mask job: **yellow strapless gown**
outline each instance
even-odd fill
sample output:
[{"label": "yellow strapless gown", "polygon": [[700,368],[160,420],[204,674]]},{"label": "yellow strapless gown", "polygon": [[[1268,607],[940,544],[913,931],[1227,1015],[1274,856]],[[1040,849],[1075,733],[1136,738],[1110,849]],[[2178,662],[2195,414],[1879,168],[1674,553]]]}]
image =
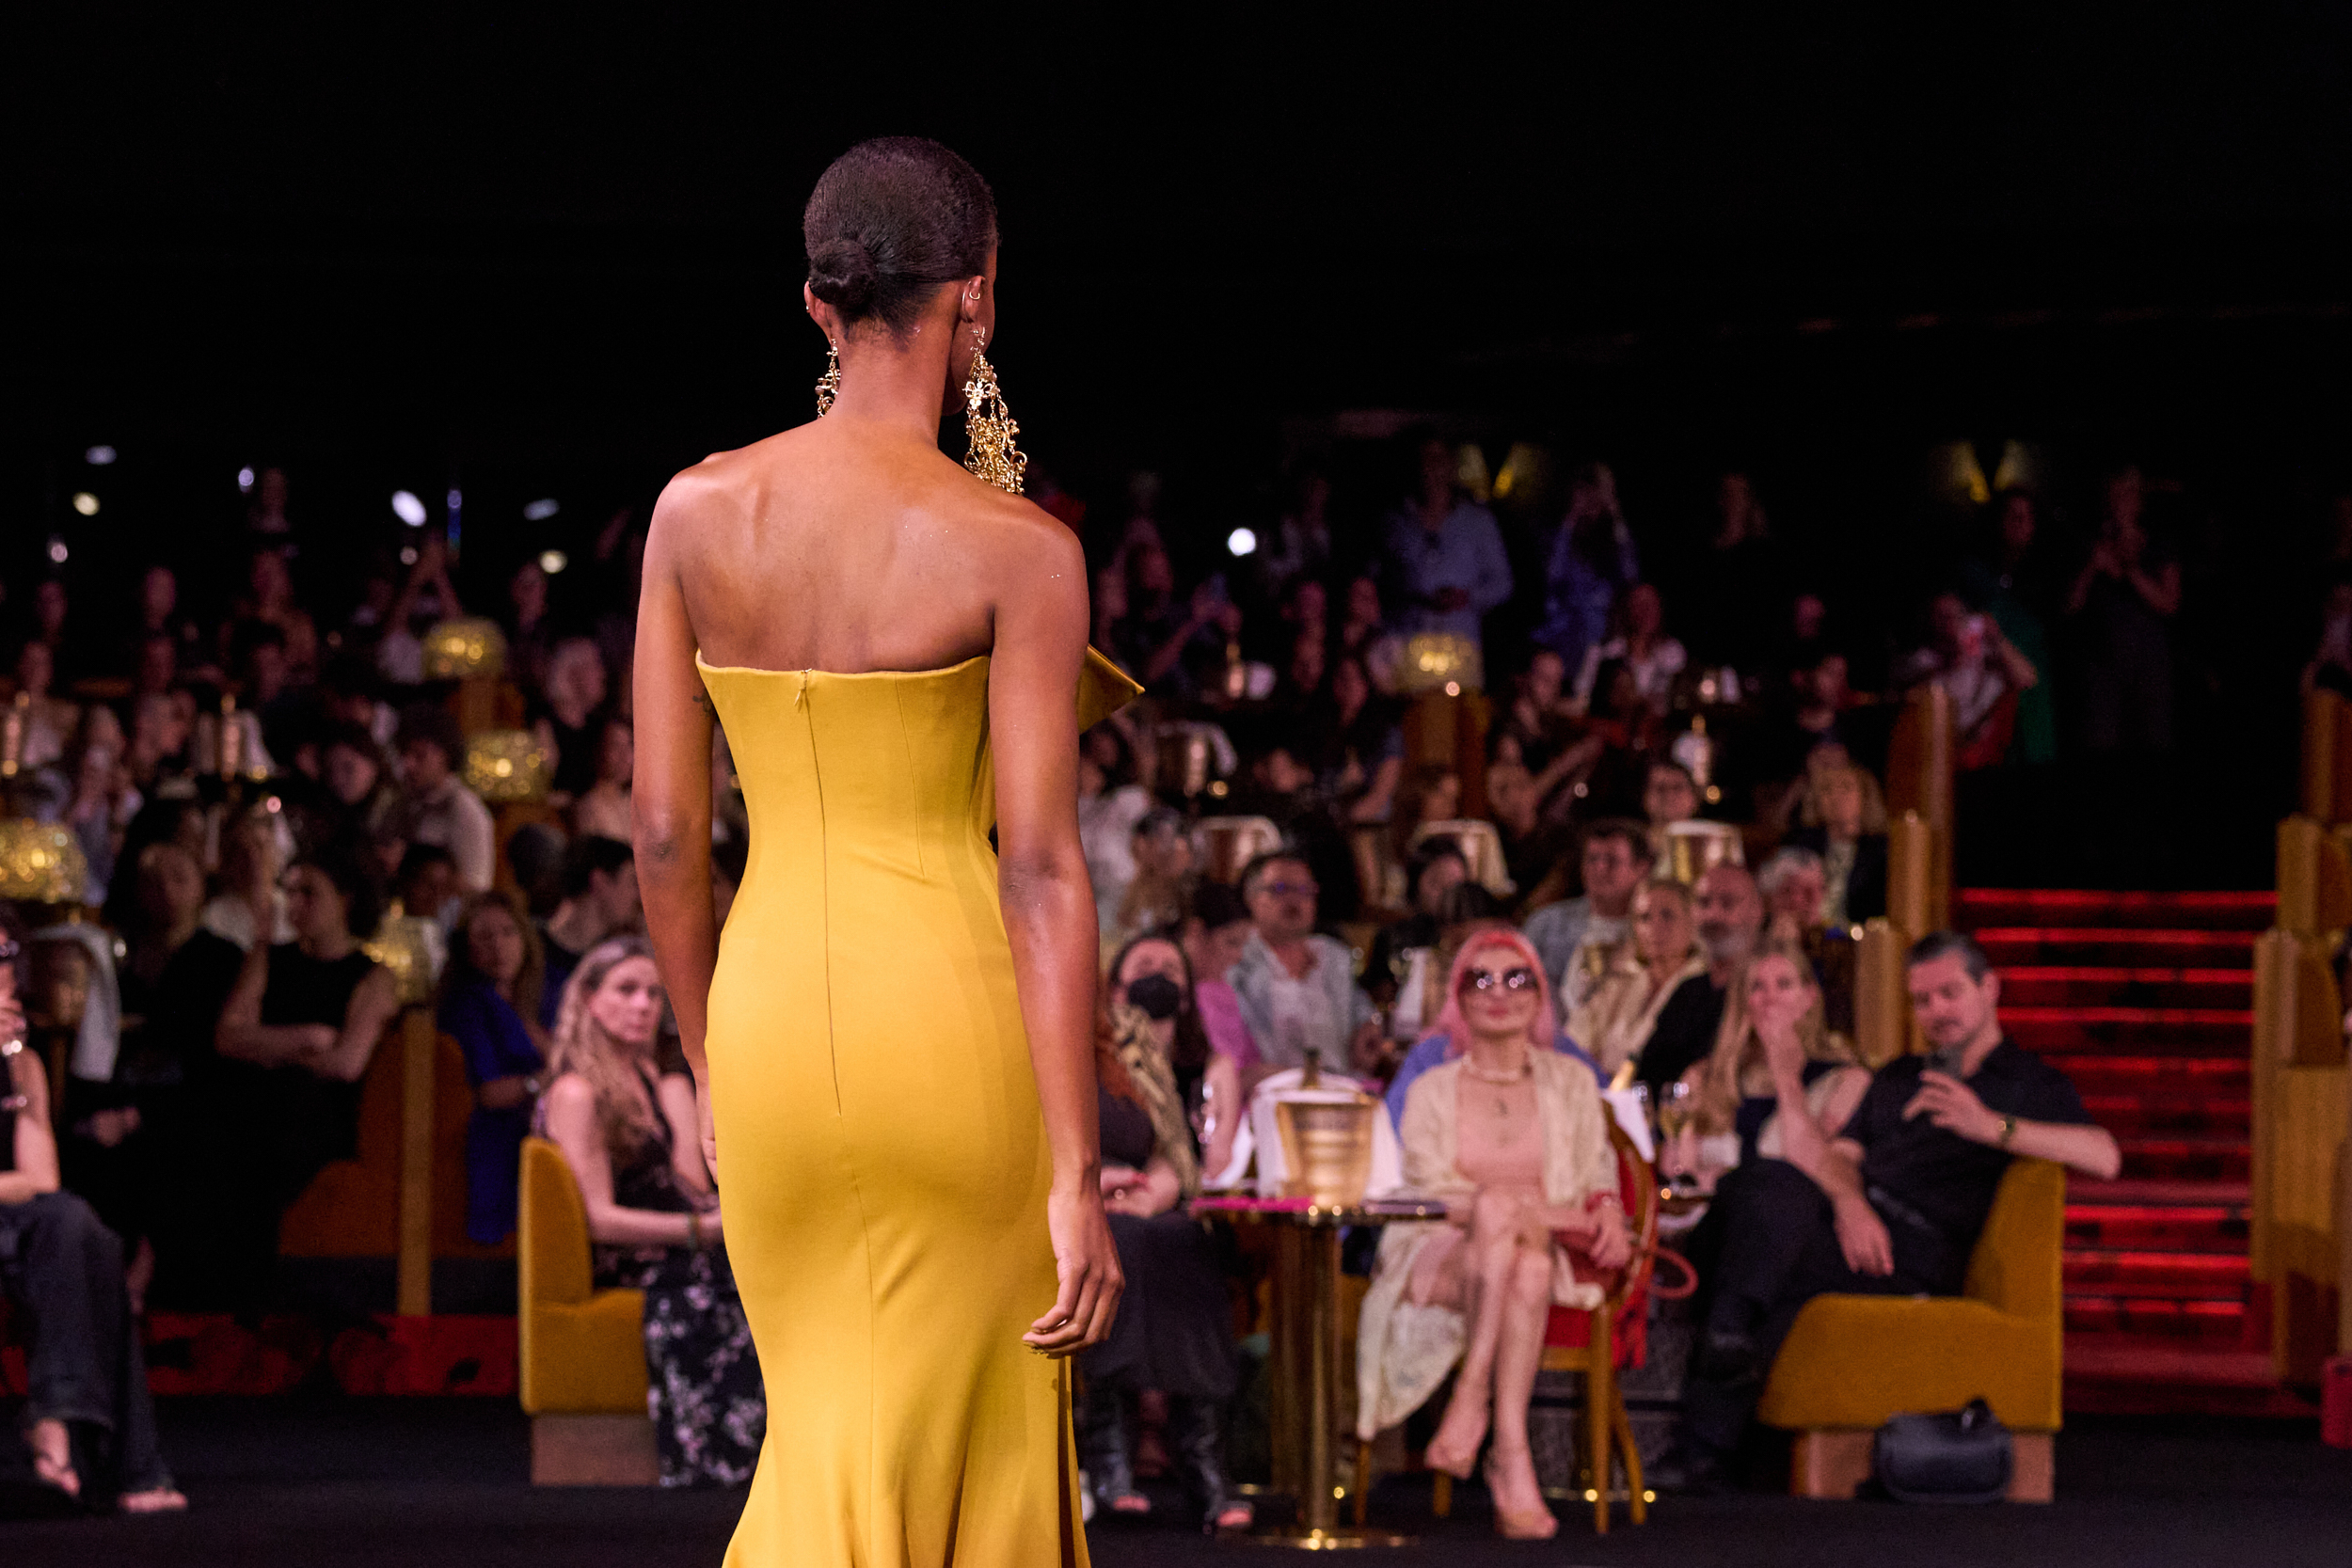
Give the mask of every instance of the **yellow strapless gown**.
[{"label": "yellow strapless gown", "polygon": [[[723,935],[708,1001],[707,1053],[727,1245],[764,1373],[770,1410],[764,1450],[726,1560],[729,1568],[1039,1568],[1085,1564],[1066,1363],[1036,1355],[1020,1338],[1057,1291],[1044,1212],[1051,1166],[997,892],[986,657],[933,672],[853,674],[698,666],[731,747],[752,823],[748,869]],[[1140,689],[1091,650],[1078,705],[1089,723]]]}]

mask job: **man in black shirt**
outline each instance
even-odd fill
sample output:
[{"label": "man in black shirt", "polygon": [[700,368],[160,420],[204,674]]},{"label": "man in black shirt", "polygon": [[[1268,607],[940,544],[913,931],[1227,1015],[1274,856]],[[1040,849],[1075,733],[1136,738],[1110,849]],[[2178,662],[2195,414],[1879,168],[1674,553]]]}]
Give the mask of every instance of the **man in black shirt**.
[{"label": "man in black shirt", "polygon": [[2003,1038],[1997,1014],[1999,984],[1979,946],[1966,935],[1939,931],[1915,943],[1908,957],[1909,997],[1932,1054],[1899,1058],[1880,1069],[1843,1130],[1823,1130],[1807,1109],[1802,1050],[1792,1030],[1766,1047],[1777,1096],[1785,1158],[1744,1164],[1720,1182],[1705,1227],[1721,1248],[1708,1272],[1708,1299],[1684,1397],[1683,1426],[1660,1484],[1703,1488],[1720,1480],[1722,1464],[1743,1432],[1777,1350],[1807,1300],[1830,1292],[1902,1295],[1956,1293],[2011,1156],[2042,1157],[2103,1180],[2118,1173],[2122,1155],[2111,1134],[2093,1125],[2065,1074]]}]

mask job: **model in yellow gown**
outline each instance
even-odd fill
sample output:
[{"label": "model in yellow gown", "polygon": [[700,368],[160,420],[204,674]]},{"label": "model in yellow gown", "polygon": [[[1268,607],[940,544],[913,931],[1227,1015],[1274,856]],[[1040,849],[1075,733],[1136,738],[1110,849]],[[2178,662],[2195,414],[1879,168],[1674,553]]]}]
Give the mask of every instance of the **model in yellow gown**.
[{"label": "model in yellow gown", "polygon": [[[1044,1210],[1052,1168],[997,891],[994,777],[989,737],[989,660],[983,656],[934,672],[845,674],[697,666],[728,740],[750,816],[749,863],[723,935],[708,1000],[707,1055],[727,1243],[767,1384],[770,1425],[757,1472],[727,1558],[729,1568],[1028,1568],[1085,1564],[1066,1363],[1030,1351],[1021,1337],[1057,1291]],[[1078,698],[1083,726],[1134,696],[1136,684],[1091,652]]]}]

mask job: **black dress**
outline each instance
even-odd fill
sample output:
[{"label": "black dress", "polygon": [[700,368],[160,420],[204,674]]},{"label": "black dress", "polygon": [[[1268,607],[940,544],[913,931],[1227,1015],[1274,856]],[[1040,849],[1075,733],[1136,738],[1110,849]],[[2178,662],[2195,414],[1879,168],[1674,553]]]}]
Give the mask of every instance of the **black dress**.
[{"label": "black dress", "polygon": [[[700,1250],[689,1246],[596,1244],[593,1255],[596,1284],[603,1288],[637,1289],[644,1293],[644,1325],[651,1418],[655,1426],[663,1486],[747,1485],[755,1466],[766,1428],[764,1390],[754,1344],[723,1245]],[[672,1136],[652,1077],[640,1073],[648,1100],[657,1109],[655,1135],[632,1150],[611,1149],[614,1202],[620,1207],[682,1214],[698,1207],[676,1179]]]},{"label": "black dress", "polygon": [[[1080,1364],[1089,1386],[1158,1390],[1174,1396],[1223,1401],[1232,1393],[1236,1375],[1231,1310],[1217,1252],[1203,1223],[1178,1210],[1148,1218],[1112,1212],[1108,1218],[1126,1285],[1109,1338],[1083,1354]],[[1152,1125],[1140,1105],[1097,1090],[1104,1162],[1143,1169],[1153,1150]]]}]

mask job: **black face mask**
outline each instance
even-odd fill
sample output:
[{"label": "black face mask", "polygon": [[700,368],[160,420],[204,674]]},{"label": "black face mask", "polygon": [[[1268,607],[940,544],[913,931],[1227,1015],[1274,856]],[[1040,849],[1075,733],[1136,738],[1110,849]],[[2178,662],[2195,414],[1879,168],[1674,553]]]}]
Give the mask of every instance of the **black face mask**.
[{"label": "black face mask", "polygon": [[1139,977],[1128,983],[1125,989],[1127,1002],[1152,1021],[1159,1022],[1173,1018],[1180,1009],[1183,998],[1182,989],[1178,981],[1164,974],[1155,973]]}]

